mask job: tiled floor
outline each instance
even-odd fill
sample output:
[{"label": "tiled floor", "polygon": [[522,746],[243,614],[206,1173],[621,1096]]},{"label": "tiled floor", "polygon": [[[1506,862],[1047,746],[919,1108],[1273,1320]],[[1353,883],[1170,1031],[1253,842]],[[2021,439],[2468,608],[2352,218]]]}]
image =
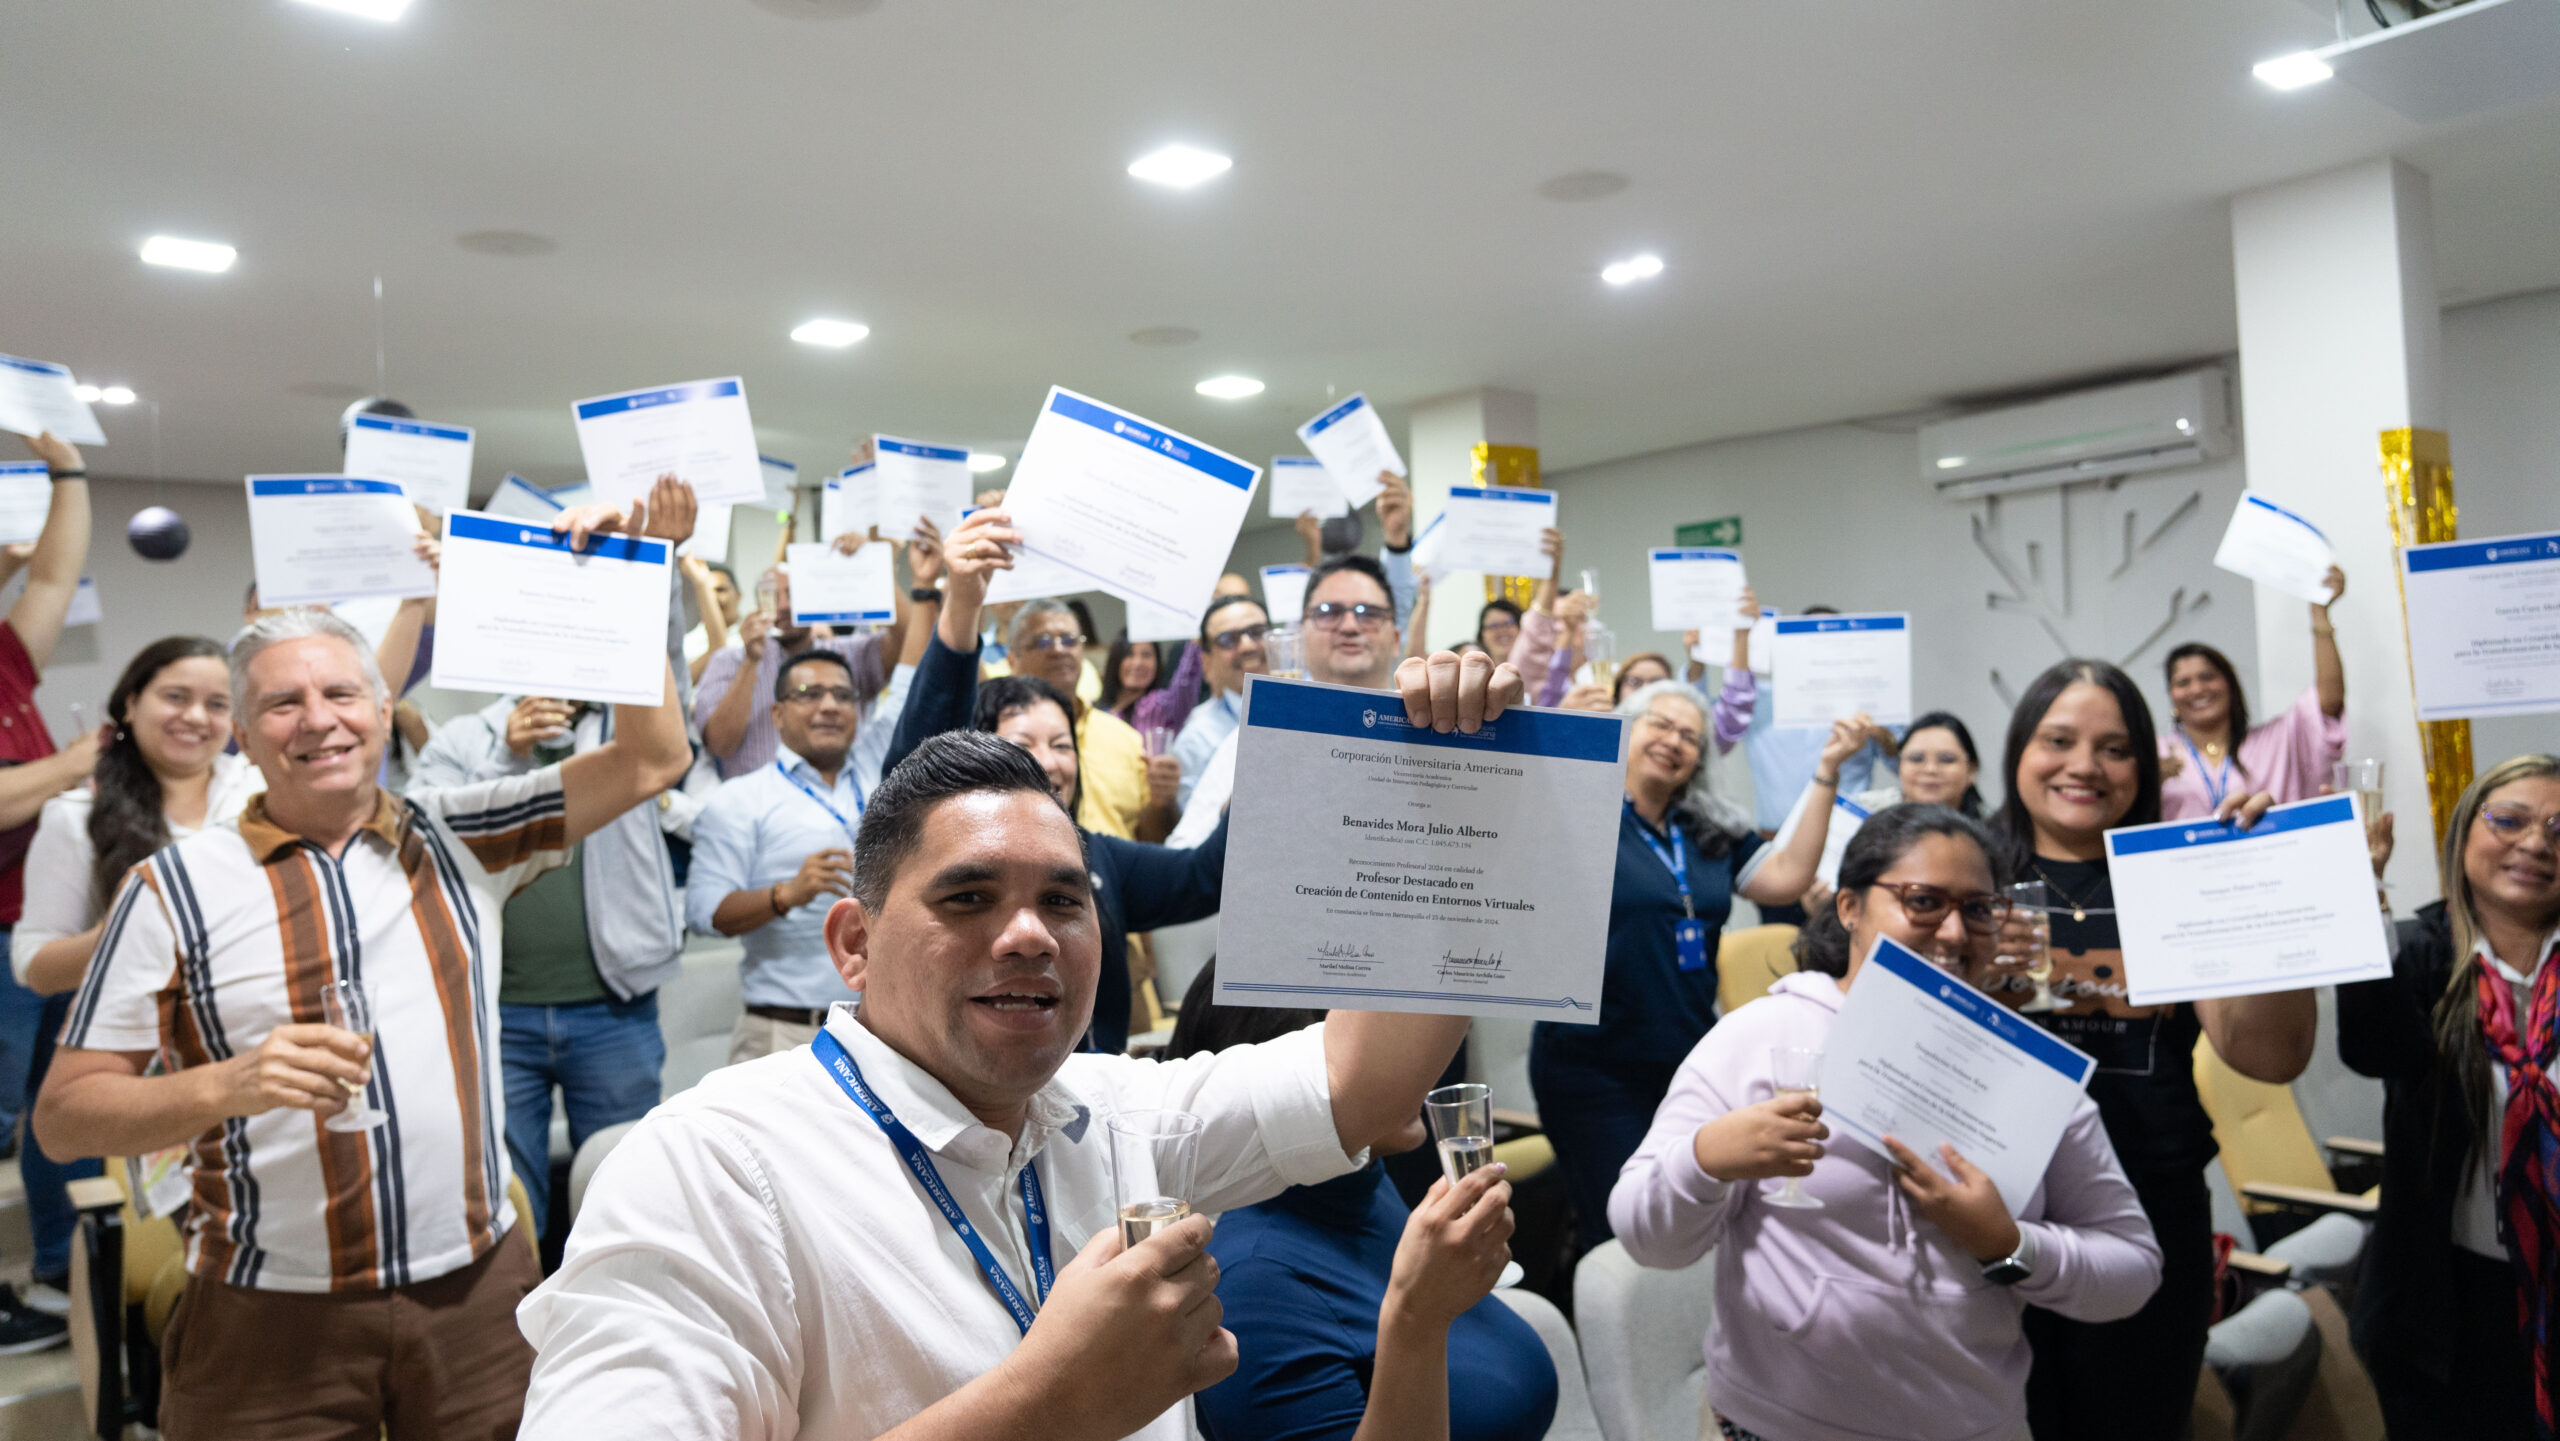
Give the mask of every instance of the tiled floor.
[{"label": "tiled floor", "polygon": [[[68,1345],[25,1356],[0,1356],[0,1441],[75,1441],[86,1434],[81,1421],[76,1369]],[[32,1255],[19,1169],[14,1159],[0,1163],[0,1280],[23,1287],[28,1280]]]}]

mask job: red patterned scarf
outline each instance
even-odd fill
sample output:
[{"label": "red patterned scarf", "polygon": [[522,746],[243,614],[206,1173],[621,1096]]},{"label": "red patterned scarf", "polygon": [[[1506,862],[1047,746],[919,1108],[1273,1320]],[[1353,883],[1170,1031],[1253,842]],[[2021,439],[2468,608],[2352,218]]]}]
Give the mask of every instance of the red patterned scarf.
[{"label": "red patterned scarf", "polygon": [[2477,969],[2479,1012],[2489,1050],[2507,1069],[2509,1095],[2500,1128],[2496,1191],[2500,1236],[2519,1276],[2519,1327],[2533,1354],[2538,1436],[2553,1441],[2555,1430],[2551,1353],[2553,1309],[2560,1300],[2560,1095],[2549,1072],[2560,1053],[2560,958],[2546,958],[2532,985],[2526,1028],[2519,1034],[2512,988],[2485,960]]}]

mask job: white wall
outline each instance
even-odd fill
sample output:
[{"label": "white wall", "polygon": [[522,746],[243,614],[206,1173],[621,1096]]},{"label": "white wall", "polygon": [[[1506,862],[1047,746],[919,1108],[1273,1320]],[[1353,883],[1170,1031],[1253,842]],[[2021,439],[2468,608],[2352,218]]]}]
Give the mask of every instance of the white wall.
[{"label": "white wall", "polygon": [[[99,479],[90,484],[95,529],[86,573],[97,583],[103,619],[98,625],[67,629],[37,694],[40,708],[58,740],[70,734],[68,703],[81,702],[93,722],[124,664],[144,645],[169,634],[196,633],[226,643],[239,626],[245,589],[252,578],[246,503],[238,482],[227,485]],[[143,560],[125,541],[125,526],[135,511],[155,503],[175,509],[188,523],[193,536],[186,554],[168,563]],[[104,469],[108,452],[92,452],[91,465]]]}]

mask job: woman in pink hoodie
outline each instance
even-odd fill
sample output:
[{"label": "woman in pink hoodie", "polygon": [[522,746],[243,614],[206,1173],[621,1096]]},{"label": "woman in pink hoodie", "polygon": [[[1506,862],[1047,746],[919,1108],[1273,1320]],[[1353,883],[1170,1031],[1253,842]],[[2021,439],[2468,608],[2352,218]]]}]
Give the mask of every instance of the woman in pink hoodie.
[{"label": "woman in pink hoodie", "polygon": [[[1822,1049],[1849,984],[1881,935],[1962,976],[1987,965],[2002,905],[1994,846],[1978,823],[1944,807],[1902,804],[1871,817],[1846,849],[1833,909],[1818,913],[1798,943],[1799,972],[1721,1021],[1684,1061],[1643,1143],[1621,1172],[1607,1209],[1618,1238],[1639,1264],[1676,1269],[1716,1250],[1714,1315],[1705,1342],[1713,1422],[1730,1441],[2006,1441],[2026,1437],[2025,1384],[2031,1358],[2019,1318],[2030,1303],[2080,1320],[2106,1321],[2136,1312],[2158,1284],[2161,1254],[2091,1102],[2081,1098],[2037,1191],[2013,1218],[1990,1179],[1950,1148],[1926,1159],[1899,1148],[1894,1165],[1855,1144],[1827,1149],[1818,1100],[1774,1095],[1772,1049]],[[1762,1202],[1760,1181],[1797,1176],[1822,1210],[1774,1209]]]}]

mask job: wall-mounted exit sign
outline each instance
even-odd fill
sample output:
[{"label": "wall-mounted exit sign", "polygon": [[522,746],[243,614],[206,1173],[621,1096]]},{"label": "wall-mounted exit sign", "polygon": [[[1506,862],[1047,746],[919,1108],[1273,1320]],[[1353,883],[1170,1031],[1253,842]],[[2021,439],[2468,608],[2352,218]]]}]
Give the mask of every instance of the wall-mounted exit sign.
[{"label": "wall-mounted exit sign", "polygon": [[1684,547],[1706,546],[1717,547],[1732,547],[1742,544],[1743,529],[1741,516],[1732,516],[1680,525],[1675,530],[1675,544]]}]

